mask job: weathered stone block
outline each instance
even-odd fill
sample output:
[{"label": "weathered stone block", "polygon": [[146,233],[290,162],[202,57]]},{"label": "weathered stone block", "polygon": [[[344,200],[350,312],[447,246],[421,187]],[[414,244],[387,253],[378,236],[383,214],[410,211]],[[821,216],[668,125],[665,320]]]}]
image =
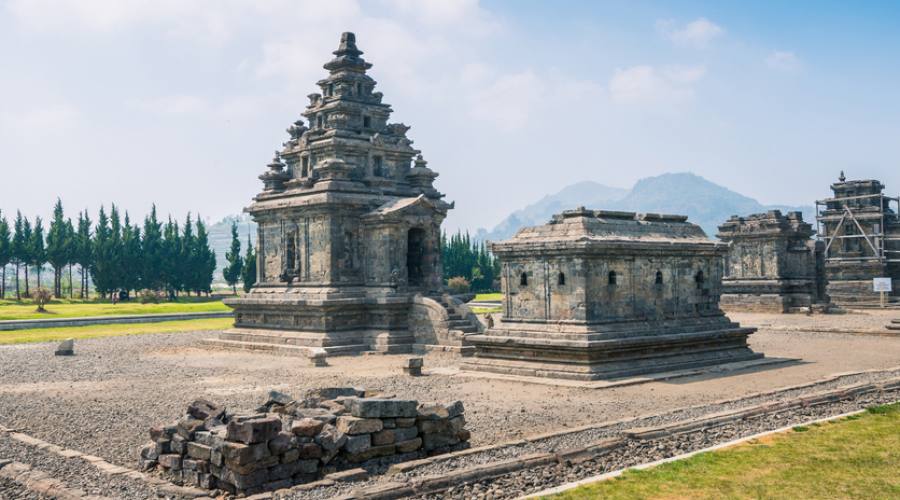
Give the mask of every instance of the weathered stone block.
[{"label": "weathered stone block", "polygon": [[316,436],[322,429],[326,425],[323,421],[311,418],[301,418],[301,419],[293,421],[291,425],[291,432],[296,435],[311,437]]},{"label": "weathered stone block", "polygon": [[392,445],[374,446],[355,452],[350,452],[349,449],[345,459],[349,462],[357,463],[373,459],[374,458],[388,456],[395,454],[396,450],[395,445],[391,444]]},{"label": "weathered stone block", "polygon": [[392,444],[395,442],[395,434],[393,430],[381,430],[383,431],[376,432],[372,434],[372,445],[377,446]]},{"label": "weathered stone block", "polygon": [[182,468],[187,470],[191,470],[203,473],[209,472],[209,462],[205,460],[187,459],[186,457],[182,462]]},{"label": "weathered stone block", "polygon": [[232,485],[236,488],[243,490],[261,485],[268,482],[268,471],[264,469],[255,471],[245,474],[238,473],[231,469],[226,467],[223,471],[221,480]]},{"label": "weathered stone block", "polygon": [[270,440],[268,444],[270,452],[274,455],[278,455],[283,453],[293,447],[293,434],[285,432],[281,432]]},{"label": "weathered stone block", "polygon": [[209,460],[210,456],[211,448],[207,446],[200,444],[196,442],[188,442],[186,447],[187,451],[187,455],[194,459],[203,460]]},{"label": "weathered stone block", "polygon": [[224,460],[230,464],[243,465],[259,461],[271,455],[267,443],[261,443],[250,445],[232,442],[226,442],[221,448],[221,450]]},{"label": "weathered stone block", "polygon": [[363,434],[361,435],[348,436],[345,445],[344,443],[344,448],[347,452],[352,454],[364,451],[371,447],[372,443],[370,434]]},{"label": "weathered stone block", "polygon": [[186,446],[187,440],[179,434],[173,435],[170,444],[170,446],[172,453],[176,453],[182,455],[186,453]]},{"label": "weathered stone block", "polygon": [[281,463],[290,463],[298,460],[300,456],[300,450],[295,448],[285,451],[282,455],[280,459]]},{"label": "weathered stone block", "polygon": [[399,418],[395,419],[396,427],[400,428],[411,427],[416,425],[416,418],[411,417],[407,418]]},{"label": "weathered stone block", "polygon": [[299,452],[301,458],[310,459],[314,459],[321,458],[323,455],[322,448],[318,444],[312,443],[305,443],[300,445]]},{"label": "weathered stone block", "polygon": [[225,408],[207,400],[201,399],[193,401],[188,407],[187,412],[191,417],[202,421],[211,420],[219,420],[225,415]]},{"label": "weathered stone block", "polygon": [[364,434],[377,432],[383,429],[383,424],[381,420],[376,418],[360,418],[352,416],[342,416],[337,418],[337,429],[341,432],[350,435]]},{"label": "weathered stone block", "polygon": [[164,440],[165,441],[170,441],[172,437],[177,431],[177,427],[173,425],[169,425],[167,426],[154,426],[150,428],[149,432],[151,440],[156,441]]},{"label": "weathered stone block", "polygon": [[247,444],[263,443],[273,438],[281,431],[282,425],[281,419],[276,416],[267,416],[265,417],[255,417],[244,419],[239,419],[235,418],[228,423],[227,428],[226,440],[231,441],[238,441]]},{"label": "weathered stone block", "polygon": [[324,449],[329,451],[337,449],[344,445],[347,439],[346,435],[342,433],[335,427],[331,425],[325,425],[322,430],[315,438],[316,443]]},{"label": "weathered stone block", "polygon": [[452,446],[457,444],[461,441],[456,435],[436,434],[422,434],[423,449],[427,451],[432,451],[441,448]]},{"label": "weathered stone block", "polygon": [[410,400],[403,400],[372,398],[359,398],[346,401],[346,405],[352,416],[362,418],[386,418],[417,417],[417,402]]},{"label": "weathered stone block", "polygon": [[410,440],[414,438],[418,435],[418,427],[406,427],[404,428],[398,428],[393,430],[393,433],[397,442]]},{"label": "weathered stone block", "polygon": [[163,467],[167,469],[176,470],[180,470],[182,467],[182,459],[181,455],[173,454],[160,455],[157,462]]},{"label": "weathered stone block", "polygon": [[203,420],[199,420],[191,417],[187,417],[178,421],[177,428],[177,433],[186,440],[192,440],[196,431],[205,429]]},{"label": "weathered stone block", "polygon": [[395,444],[397,453],[409,453],[417,450],[422,447],[422,439],[417,437],[412,439],[404,441],[399,441]]}]

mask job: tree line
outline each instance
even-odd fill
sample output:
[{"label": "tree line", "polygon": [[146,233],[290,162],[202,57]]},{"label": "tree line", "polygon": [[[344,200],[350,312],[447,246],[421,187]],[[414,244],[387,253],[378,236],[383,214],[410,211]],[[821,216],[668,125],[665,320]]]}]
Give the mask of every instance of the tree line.
[{"label": "tree line", "polygon": [[113,203],[108,213],[102,205],[94,223],[87,210],[78,213],[76,223],[65,216],[61,200],[57,200],[46,234],[43,220],[39,216],[30,221],[18,211],[12,225],[0,212],[0,298],[6,298],[7,267],[14,273],[15,297],[21,300],[22,288],[19,277],[24,273],[24,296],[30,296],[29,269],[35,271],[38,287],[42,286],[42,272],[47,264],[53,269],[53,295],[63,297],[63,275],[68,272],[70,297],[74,296],[73,268],[77,266],[80,275],[79,298],[88,298],[90,282],[101,296],[109,296],[113,293],[143,290],[164,291],[171,297],[181,293],[209,293],[216,265],[214,252],[210,248],[206,225],[198,218],[194,221],[189,213],[182,225],[170,218],[164,223],[158,219],[155,204],[141,226],[131,221],[127,211],[123,216]]},{"label": "tree line", "polygon": [[448,238],[447,233],[442,234],[441,243],[444,279],[447,283],[450,279],[462,277],[470,284],[471,290],[476,292],[498,290],[500,285],[496,282],[500,277],[499,262],[489,251],[485,243],[472,240],[467,232],[464,234],[459,231]]}]

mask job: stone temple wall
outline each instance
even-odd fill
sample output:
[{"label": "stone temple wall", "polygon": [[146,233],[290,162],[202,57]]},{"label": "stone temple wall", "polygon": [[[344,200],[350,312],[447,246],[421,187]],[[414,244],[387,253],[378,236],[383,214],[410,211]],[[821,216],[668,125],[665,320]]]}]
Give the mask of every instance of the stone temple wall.
[{"label": "stone temple wall", "polygon": [[425,456],[466,447],[470,436],[466,429],[463,404],[459,400],[448,404],[425,403],[409,400],[365,397],[365,391],[352,388],[332,388],[315,391],[305,399],[297,401],[282,393],[271,392],[269,401],[255,413],[231,414],[219,405],[202,400],[192,402],[183,418],[170,425],[153,427],[150,431],[151,441],[140,450],[140,466],[145,470],[156,468],[168,479],[178,484],[225,491],[235,494],[245,495],[291,487],[296,484],[314,481],[329,473],[354,467],[371,460],[382,459],[398,462],[418,459]]},{"label": "stone temple wall", "polygon": [[765,213],[748,215],[743,217],[733,216],[719,227],[718,239],[729,243],[729,251],[725,259],[721,303],[723,309],[738,311],[786,312],[828,301],[824,291],[825,284],[823,243],[811,239],[813,232],[810,224],[804,222],[799,212],[790,212],[785,215],[777,209]]}]

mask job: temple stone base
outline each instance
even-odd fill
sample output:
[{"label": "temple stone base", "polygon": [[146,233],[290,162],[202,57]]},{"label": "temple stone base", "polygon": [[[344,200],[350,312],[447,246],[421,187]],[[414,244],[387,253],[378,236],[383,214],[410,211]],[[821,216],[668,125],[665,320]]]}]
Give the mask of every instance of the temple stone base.
[{"label": "temple stone base", "polygon": [[[829,281],[828,286],[828,293],[834,303],[844,305],[876,304],[880,302],[880,294],[873,291],[873,282],[870,278],[865,280],[853,280]],[[900,279],[892,279],[892,288],[894,292],[890,293],[887,298],[889,302],[900,302]]]},{"label": "temple stone base", "polygon": [[[463,361],[462,369],[513,375],[585,380],[613,379],[653,373],[758,359],[764,355],[751,351],[746,340],[756,329],[742,327],[721,316],[688,321],[678,320],[610,325],[606,328],[592,324],[591,331],[560,332],[556,325],[530,325],[516,322],[506,323],[469,339],[476,349],[475,357]],[[576,327],[569,330],[582,330]]]}]

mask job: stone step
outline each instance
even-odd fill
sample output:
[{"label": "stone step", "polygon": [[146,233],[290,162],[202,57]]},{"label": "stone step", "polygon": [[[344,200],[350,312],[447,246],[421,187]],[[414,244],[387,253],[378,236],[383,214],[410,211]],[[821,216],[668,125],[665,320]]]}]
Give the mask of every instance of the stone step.
[{"label": "stone step", "polygon": [[448,315],[448,319],[449,321],[453,321],[464,320],[463,316],[457,313],[453,313]]},{"label": "stone step", "polygon": [[348,338],[344,339],[313,332],[262,331],[241,331],[227,330],[219,333],[219,338],[226,341],[245,342],[306,347],[332,347],[346,345],[352,345],[359,342],[354,338]]},{"label": "stone step", "polygon": [[313,347],[279,344],[256,342],[247,342],[218,339],[204,339],[203,344],[215,347],[240,350],[253,351],[272,352],[310,358],[316,351],[324,351],[328,354],[353,354],[362,352],[368,350],[368,346],[364,344],[324,347]]},{"label": "stone step", "polygon": [[894,323],[886,325],[886,328],[889,330],[896,331],[900,331],[900,324],[892,324]]}]

